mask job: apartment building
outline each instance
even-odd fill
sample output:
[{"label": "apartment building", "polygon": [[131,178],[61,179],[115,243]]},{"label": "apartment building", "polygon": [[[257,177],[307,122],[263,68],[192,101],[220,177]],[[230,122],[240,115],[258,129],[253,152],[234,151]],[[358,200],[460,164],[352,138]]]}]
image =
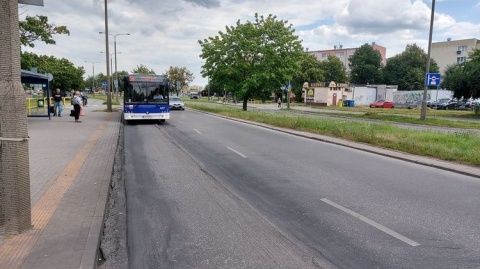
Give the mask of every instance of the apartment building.
[{"label": "apartment building", "polygon": [[475,49],[480,48],[480,40],[473,38],[469,39],[457,40],[451,40],[450,38],[446,41],[440,42],[436,42],[432,43],[431,52],[431,57],[438,64],[440,73],[444,74],[446,68],[450,65],[467,61],[469,54]]},{"label": "apartment building", "polygon": [[[307,53],[316,56],[317,60],[322,61],[327,59],[329,55],[335,56],[340,59],[344,66],[347,72],[350,72],[349,62],[349,58],[353,55],[358,48],[343,48],[343,45],[334,45],[334,49],[332,50],[307,51]],[[375,50],[379,51],[382,57],[382,63],[386,65],[386,48],[378,45],[374,41],[371,45]]]}]

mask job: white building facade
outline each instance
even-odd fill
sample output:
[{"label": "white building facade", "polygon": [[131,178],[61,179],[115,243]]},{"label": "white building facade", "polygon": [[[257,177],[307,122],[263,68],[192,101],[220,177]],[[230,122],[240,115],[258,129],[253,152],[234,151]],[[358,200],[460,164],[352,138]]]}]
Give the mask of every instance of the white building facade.
[{"label": "white building facade", "polygon": [[468,60],[469,54],[475,49],[480,48],[480,40],[473,38],[472,39],[454,40],[449,39],[443,42],[436,42],[432,43],[431,52],[431,58],[438,64],[440,73],[443,74],[448,66],[453,64],[462,63]]}]

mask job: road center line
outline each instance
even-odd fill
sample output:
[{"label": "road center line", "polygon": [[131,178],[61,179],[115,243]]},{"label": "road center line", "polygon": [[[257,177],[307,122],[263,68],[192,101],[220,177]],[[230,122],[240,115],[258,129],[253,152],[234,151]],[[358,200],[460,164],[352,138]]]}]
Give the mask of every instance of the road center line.
[{"label": "road center line", "polygon": [[355,212],[344,207],[329,200],[324,198],[320,200],[324,202],[351,215],[378,229],[404,242],[414,247],[420,245],[420,244],[394,231],[386,227]]},{"label": "road center line", "polygon": [[234,152],[244,158],[247,158],[247,156],[236,150],[232,148],[228,147],[226,148]]},{"label": "road center line", "polygon": [[192,129],[199,134],[202,134],[199,130],[195,129]]}]

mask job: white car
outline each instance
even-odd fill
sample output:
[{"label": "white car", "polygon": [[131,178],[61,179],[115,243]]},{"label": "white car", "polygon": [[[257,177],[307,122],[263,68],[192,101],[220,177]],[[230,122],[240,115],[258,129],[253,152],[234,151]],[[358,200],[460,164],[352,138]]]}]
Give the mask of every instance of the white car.
[{"label": "white car", "polygon": [[169,97],[169,101],[170,109],[172,110],[174,109],[183,110],[185,109],[185,105],[183,101],[178,97],[174,96],[170,96],[172,97]]}]

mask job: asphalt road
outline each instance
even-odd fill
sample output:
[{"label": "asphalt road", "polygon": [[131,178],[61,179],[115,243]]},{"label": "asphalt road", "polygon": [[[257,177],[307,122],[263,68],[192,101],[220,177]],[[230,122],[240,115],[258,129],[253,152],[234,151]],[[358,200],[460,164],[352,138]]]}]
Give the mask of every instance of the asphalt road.
[{"label": "asphalt road", "polygon": [[125,177],[127,204],[128,248],[130,268],[480,268],[480,179],[313,140],[191,111],[173,111],[172,119],[163,124],[138,124],[125,126]]}]

